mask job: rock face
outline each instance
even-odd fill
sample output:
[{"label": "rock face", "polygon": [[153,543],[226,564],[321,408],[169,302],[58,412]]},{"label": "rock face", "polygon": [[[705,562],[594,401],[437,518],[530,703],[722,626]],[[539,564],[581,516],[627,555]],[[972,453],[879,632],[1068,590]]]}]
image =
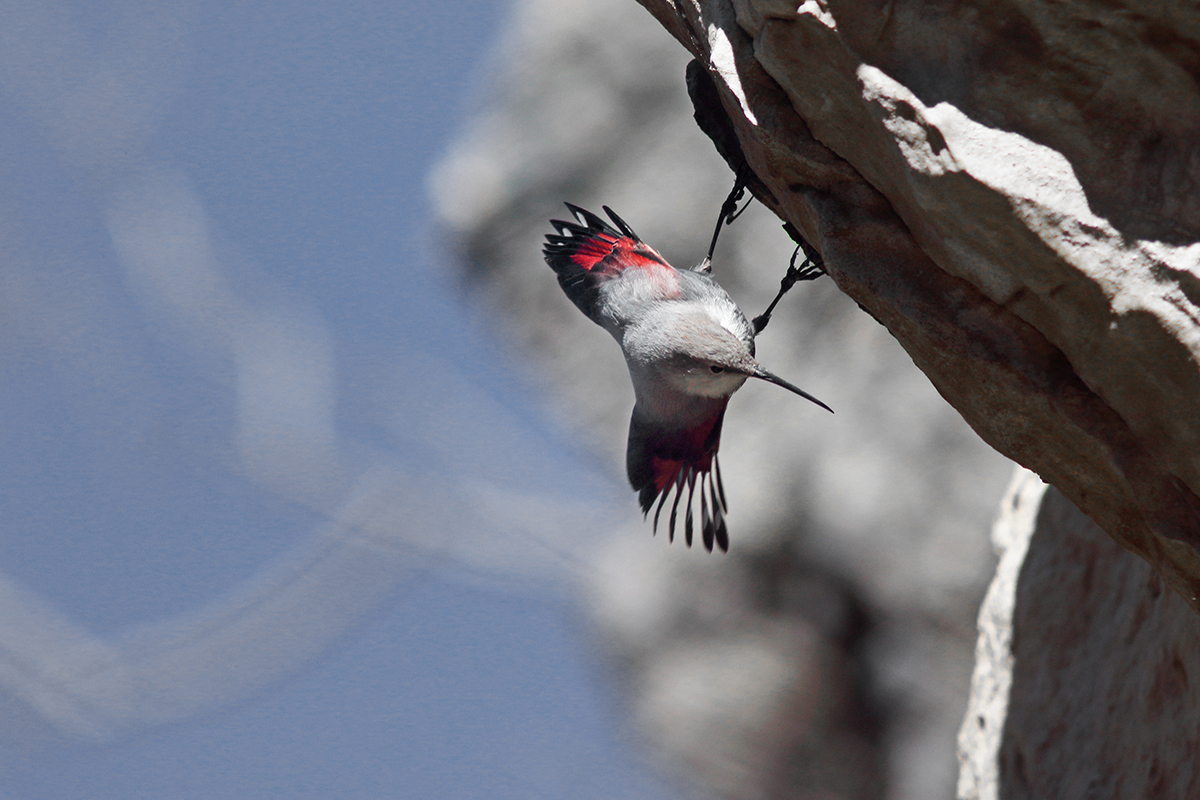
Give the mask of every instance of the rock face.
[{"label": "rock face", "polygon": [[1120,547],[1058,492],[1022,469],[1015,478],[993,534],[1003,557],[980,614],[980,634],[971,703],[960,733],[960,800],[1019,800],[1039,798],[1082,800],[1089,798],[1186,800],[1200,796],[1200,735],[1195,712],[1200,703],[1200,620],[1182,599],[1165,589],[1160,574]]},{"label": "rock face", "polygon": [[1200,298],[1200,163],[1199,12],[1192,4],[1168,3],[1146,12],[1140,4],[1002,2],[780,2],[776,0],[641,0],[713,76],[749,163],[771,195],[761,198],[821,251],[833,281],[890,331],[941,393],[991,446],[1043,476],[1118,541],[1160,570],[1168,585],[1200,611]]},{"label": "rock face", "polygon": [[[1005,556],[982,613],[972,705],[960,732],[961,798],[1200,797],[1195,720],[1200,664],[1197,589],[1200,585],[1200,195],[1200,11],[1181,2],[1145,9],[1108,3],[641,0],[683,49],[626,13],[628,3],[527,0],[519,6],[501,75],[486,107],[445,162],[434,187],[441,218],[472,268],[470,282],[548,376],[565,423],[619,471],[631,396],[617,348],[563,299],[537,254],[548,216],[562,216],[559,200],[614,207],[676,264],[698,261],[731,175],[697,131],[682,89],[685,47],[716,81],[717,112],[754,169],[756,197],[820,250],[832,280],[794,290],[759,343],[763,363],[834,405],[837,419],[816,418],[768,387],[746,387],[731,404],[722,447],[734,548],[724,560],[645,538],[627,542],[600,563],[589,607],[618,665],[638,729],[682,776],[711,795],[730,798],[950,796],[950,728],[961,715],[971,612],[990,562],[979,535],[1006,469],[930,393],[910,359],[985,441],[1057,487],[1023,474],[1006,500],[996,538]],[[791,249],[770,215],[752,210],[726,233],[716,274],[752,314],[769,300]]]},{"label": "rock face", "polygon": [[[462,256],[463,284],[542,379],[560,421],[611,473],[614,487],[627,494],[630,520],[639,532],[601,559],[585,606],[617,671],[640,742],[701,796],[733,798],[881,798],[921,800],[952,796],[955,777],[954,739],[968,693],[975,615],[995,561],[986,534],[1012,464],[986,446],[941,398],[889,333],[827,279],[797,286],[780,304],[757,346],[764,365],[831,404],[832,416],[771,385],[746,386],[734,397],[726,417],[720,455],[730,509],[731,552],[723,557],[651,537],[622,474],[632,392],[618,347],[566,300],[539,252],[550,218],[565,217],[564,199],[589,208],[610,205],[675,265],[700,261],[733,176],[695,124],[683,80],[689,57],[644,10],[626,0],[522,0],[496,62],[487,99],[430,184],[445,231]],[[774,295],[794,247],[775,216],[756,203],[721,235],[714,272],[750,316],[762,311]],[[861,181],[843,160],[816,149],[833,177]]]}]

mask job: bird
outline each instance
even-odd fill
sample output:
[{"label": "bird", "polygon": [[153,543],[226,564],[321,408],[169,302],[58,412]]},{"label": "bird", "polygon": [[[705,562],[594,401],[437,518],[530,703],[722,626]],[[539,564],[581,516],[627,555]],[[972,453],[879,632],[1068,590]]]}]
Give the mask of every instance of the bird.
[{"label": "bird", "polygon": [[687,547],[693,540],[693,498],[698,485],[700,497],[700,529],[705,549],[728,552],[727,502],[717,458],[724,415],[731,396],[751,377],[767,381],[796,394],[833,413],[825,403],[762,367],[755,359],[755,329],[730,296],[713,278],[710,257],[689,269],[676,269],[606,205],[601,207],[613,224],[576,205],[565,203],[575,220],[549,220],[556,233],[547,234],[542,254],[567,297],[589,318],[610,333],[622,348],[636,397],[627,440],[626,471],[645,519],[654,508],[653,532],[668,499],[674,496],[667,525],[669,541],[674,541],[679,504],[687,491],[683,527]]}]

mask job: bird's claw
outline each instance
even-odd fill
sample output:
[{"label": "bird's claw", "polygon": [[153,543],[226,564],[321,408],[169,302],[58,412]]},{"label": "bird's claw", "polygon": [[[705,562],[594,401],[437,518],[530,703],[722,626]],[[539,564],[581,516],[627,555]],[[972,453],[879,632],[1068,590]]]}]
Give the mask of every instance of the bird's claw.
[{"label": "bird's claw", "polygon": [[[751,321],[756,335],[765,328],[776,305],[789,290],[798,282],[813,280],[826,274],[820,253],[813,248],[797,235],[792,235],[797,242],[797,246],[790,259],[788,268],[780,284],[780,290],[765,312]],[[799,267],[795,263],[802,250],[806,257]],[[792,227],[786,224],[784,229]]]}]

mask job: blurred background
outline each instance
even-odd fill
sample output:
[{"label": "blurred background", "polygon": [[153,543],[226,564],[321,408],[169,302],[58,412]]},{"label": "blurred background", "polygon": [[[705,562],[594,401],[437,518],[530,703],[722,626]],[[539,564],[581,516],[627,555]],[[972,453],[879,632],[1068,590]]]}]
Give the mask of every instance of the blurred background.
[{"label": "blurred background", "polygon": [[[746,386],[730,405],[721,447],[733,545],[725,556],[652,538],[623,479],[623,454],[632,394],[618,348],[567,301],[540,257],[540,241],[564,201],[611,206],[674,264],[699,261],[732,177],[693,122],[682,79],[687,54],[632,0],[405,3],[52,2],[0,4],[0,364],[0,797],[873,798],[951,797],[955,773],[954,738],[965,700],[977,604],[994,565],[985,534],[1011,465],[982,445],[885,332],[823,279],[792,290],[757,344],[762,363],[835,407],[833,417],[768,384]],[[778,220],[754,206],[722,236],[715,272],[751,316],[772,298],[792,250]]]}]

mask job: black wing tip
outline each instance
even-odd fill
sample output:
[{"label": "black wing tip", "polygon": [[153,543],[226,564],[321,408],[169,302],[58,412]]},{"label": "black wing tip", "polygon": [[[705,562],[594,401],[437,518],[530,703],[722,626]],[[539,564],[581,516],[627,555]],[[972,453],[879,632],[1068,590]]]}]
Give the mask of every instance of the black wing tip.
[{"label": "black wing tip", "polygon": [[556,233],[546,234],[546,249],[552,246],[559,247],[569,247],[579,242],[579,240],[591,238],[593,234],[602,231],[616,233],[599,218],[584,211],[580,210],[584,214],[589,214],[591,220],[585,217],[575,221],[569,221],[557,219],[548,220],[554,228]]},{"label": "black wing tip", "polygon": [[546,234],[542,250],[545,261],[556,272],[569,271],[576,267],[572,259],[580,246],[592,238],[598,233],[604,233],[617,237],[623,235],[594,213],[568,202],[563,202],[576,218],[574,221],[555,219],[548,220],[556,232]]},{"label": "black wing tip", "polygon": [[710,519],[705,525],[703,530],[704,542],[704,546],[708,552],[713,552],[714,548],[714,544],[722,553],[727,553],[729,548],[729,544],[727,527],[723,518],[719,518],[714,520]]},{"label": "black wing tip", "polygon": [[641,238],[636,234],[630,226],[607,205],[602,205],[602,210],[610,217],[620,230],[620,232],[637,242],[642,242]]},{"label": "black wing tip", "polygon": [[[570,293],[579,281],[578,273],[580,269],[573,259],[580,248],[600,232],[605,232],[615,235],[620,235],[595,215],[569,203],[564,204],[577,216],[577,221],[549,220],[556,232],[546,234],[542,252],[545,262],[559,276],[562,287],[573,299],[577,299]],[[591,298],[583,298],[575,301],[585,313],[589,313]],[[587,285],[581,289],[586,293]]]},{"label": "black wing tip", "polygon": [[661,495],[666,493],[667,489],[660,493],[656,488],[652,481],[643,486],[639,491],[639,504],[644,516],[648,516],[650,510]]},{"label": "black wing tip", "polygon": [[552,224],[560,223],[574,227],[586,226],[585,231],[590,233],[600,230],[617,233],[611,226],[596,214],[582,207],[569,202],[564,202],[564,204],[576,219],[578,223],[563,223],[559,221],[551,220]]},{"label": "black wing tip", "polygon": [[682,532],[685,544],[690,548],[693,542],[694,521],[692,508],[696,483],[700,482],[701,517],[699,527],[701,541],[708,552],[713,552],[714,546],[722,552],[727,553],[729,549],[728,531],[725,519],[727,508],[719,471],[714,462],[714,472],[700,473],[693,470],[680,470],[667,486],[660,490],[652,481],[635,488],[644,519],[648,518],[651,508],[655,510],[652,526],[652,534],[656,535],[661,513],[668,499],[674,494],[671,511],[667,523],[668,541],[673,543],[680,502],[686,488],[687,494]]},{"label": "black wing tip", "polygon": [[723,518],[716,529],[716,541],[718,546],[723,553],[728,553],[729,549],[729,541],[727,528]]},{"label": "black wing tip", "polygon": [[600,216],[580,206],[564,201],[564,205],[574,217],[574,221],[566,221],[552,218],[549,223],[557,229],[559,238],[572,238],[578,236],[589,236],[597,232],[605,232],[619,236],[621,232],[615,229]]},{"label": "black wing tip", "polygon": [[550,223],[558,232],[558,238],[572,238],[564,234],[568,232],[574,236],[585,236],[598,232],[604,232],[619,236],[626,236],[637,242],[643,241],[622,218],[606,205],[600,206],[616,225],[615,228],[598,215],[580,206],[564,201],[564,205],[575,218],[575,223],[551,218]]}]

